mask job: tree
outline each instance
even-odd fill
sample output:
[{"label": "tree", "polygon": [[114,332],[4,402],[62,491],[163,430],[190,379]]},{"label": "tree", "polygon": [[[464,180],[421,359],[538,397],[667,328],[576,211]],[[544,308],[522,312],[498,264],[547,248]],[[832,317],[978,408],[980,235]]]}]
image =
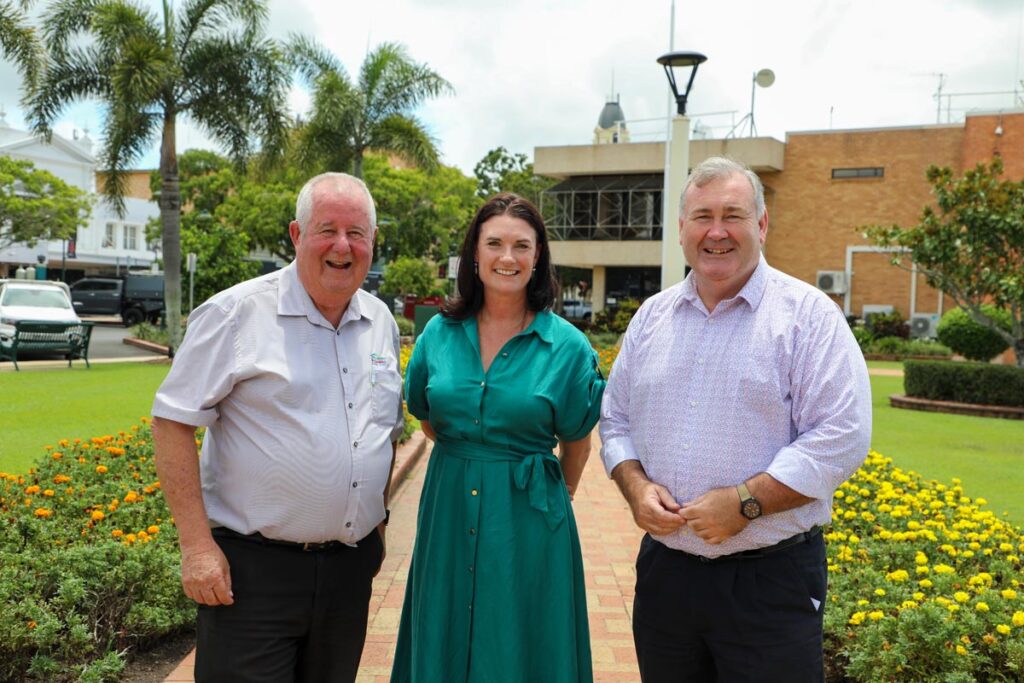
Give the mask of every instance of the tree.
[{"label": "tree", "polygon": [[27,243],[31,246],[40,241],[74,237],[78,228],[86,226],[91,207],[91,203],[87,195],[76,187],[67,184],[47,171],[35,168],[32,162],[0,155],[0,250],[16,243]]},{"label": "tree", "polygon": [[[182,219],[182,248],[184,253],[197,253],[197,265],[194,284],[194,304],[198,305],[218,292],[258,275],[260,268],[259,263],[248,258],[250,245],[248,236],[227,226],[205,214],[190,213]],[[182,276],[187,279],[187,269],[183,269]]]},{"label": "tree", "polygon": [[165,297],[170,344],[177,346],[181,336],[181,196],[175,133],[179,117],[187,116],[228,149],[231,157],[240,165],[250,152],[254,135],[262,140],[269,159],[282,147],[286,137],[285,99],[289,79],[278,44],[264,37],[263,28],[267,14],[266,0],[183,0],[178,11],[164,0],[160,17],[128,0],[54,0],[46,14],[43,33],[50,50],[50,62],[32,99],[31,116],[35,130],[49,137],[52,124],[66,104],[81,98],[96,97],[107,107],[101,159],[109,174],[104,191],[116,210],[123,212],[127,169],[144,153],[158,132],[161,137],[159,170],[161,182],[159,198],[165,271]]},{"label": "tree", "polygon": [[440,166],[431,175],[418,168],[393,169],[381,155],[371,155],[366,158],[366,181],[376,201],[379,229],[376,246],[378,253],[388,262],[404,256],[442,261],[457,250],[465,232],[480,202],[474,195],[474,182],[454,167]]},{"label": "tree", "polygon": [[344,68],[336,58],[313,41],[299,36],[292,36],[289,54],[292,64],[313,88],[313,101],[309,119],[302,128],[298,137],[298,156],[308,168],[318,171],[350,171],[357,177],[363,177],[363,160],[367,150],[389,153],[429,170],[437,166],[438,154],[435,142],[411,112],[424,101],[454,91],[449,83],[426,65],[413,62],[401,45],[386,42],[372,50],[363,61],[357,83],[351,82]]},{"label": "tree", "polygon": [[24,87],[26,94],[31,94],[36,87],[43,60],[43,51],[35,30],[29,23],[24,8],[30,2],[23,0],[16,5],[12,0],[0,0],[0,52],[4,57],[12,60],[25,81]]},{"label": "tree", "polygon": [[434,268],[431,263],[419,258],[407,257],[401,257],[389,264],[385,272],[383,282],[381,286],[382,291],[392,294],[411,295],[422,297],[428,296],[434,290]]},{"label": "tree", "polygon": [[525,198],[540,208],[541,192],[554,185],[554,181],[534,174],[533,164],[528,162],[527,156],[521,153],[513,154],[503,147],[498,147],[488,152],[474,168],[474,174],[477,180],[477,195],[483,199],[499,192],[512,192]]},{"label": "tree", "polygon": [[[998,158],[989,165],[979,164],[957,179],[950,168],[929,167],[926,174],[936,197],[937,207],[925,206],[920,223],[909,228],[874,226],[867,230],[868,238],[879,246],[904,248],[906,253],[896,255],[893,262],[899,265],[905,255],[926,277],[928,284],[951,296],[974,320],[992,330],[1014,347],[1018,366],[1024,367],[1024,225],[1024,182],[1001,180],[1002,162]],[[1004,328],[982,308],[986,302],[1009,312],[1010,330]]]}]

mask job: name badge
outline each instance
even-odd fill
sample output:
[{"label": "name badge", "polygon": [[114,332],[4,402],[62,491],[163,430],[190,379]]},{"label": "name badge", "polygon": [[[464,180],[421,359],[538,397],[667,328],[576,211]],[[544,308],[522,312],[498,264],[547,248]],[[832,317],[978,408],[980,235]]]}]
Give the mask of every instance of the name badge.
[{"label": "name badge", "polygon": [[371,353],[370,356],[371,366],[370,381],[372,386],[375,386],[377,382],[377,375],[378,371],[386,371],[387,367],[387,360],[386,356],[379,355],[375,353]]}]

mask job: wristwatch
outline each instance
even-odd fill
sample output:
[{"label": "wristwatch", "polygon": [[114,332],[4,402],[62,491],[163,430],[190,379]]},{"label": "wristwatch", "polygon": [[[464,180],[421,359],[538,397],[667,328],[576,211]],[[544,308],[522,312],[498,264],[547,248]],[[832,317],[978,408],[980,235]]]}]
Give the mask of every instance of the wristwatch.
[{"label": "wristwatch", "polygon": [[739,494],[740,500],[740,513],[749,520],[754,520],[762,515],[762,508],[760,502],[754,497],[751,494],[745,483],[741,483],[736,487]]}]

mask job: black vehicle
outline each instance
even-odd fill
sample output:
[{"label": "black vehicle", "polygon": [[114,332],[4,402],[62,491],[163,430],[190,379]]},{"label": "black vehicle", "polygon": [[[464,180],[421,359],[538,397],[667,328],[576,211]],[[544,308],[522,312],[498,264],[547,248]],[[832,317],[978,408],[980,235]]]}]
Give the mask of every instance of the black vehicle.
[{"label": "black vehicle", "polygon": [[146,275],[130,275],[120,278],[85,277],[71,285],[71,297],[75,312],[81,315],[120,315],[125,326],[134,326],[146,320],[157,323],[164,309],[164,275]]}]

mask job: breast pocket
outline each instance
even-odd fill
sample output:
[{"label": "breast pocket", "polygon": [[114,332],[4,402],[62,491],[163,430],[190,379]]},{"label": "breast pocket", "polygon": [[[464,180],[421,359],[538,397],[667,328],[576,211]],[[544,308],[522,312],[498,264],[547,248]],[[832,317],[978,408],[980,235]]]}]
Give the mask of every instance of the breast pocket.
[{"label": "breast pocket", "polygon": [[371,370],[370,374],[372,413],[372,419],[377,424],[390,428],[395,425],[402,398],[402,381],[398,366],[397,359],[389,355],[382,355],[372,354],[371,359]]}]

